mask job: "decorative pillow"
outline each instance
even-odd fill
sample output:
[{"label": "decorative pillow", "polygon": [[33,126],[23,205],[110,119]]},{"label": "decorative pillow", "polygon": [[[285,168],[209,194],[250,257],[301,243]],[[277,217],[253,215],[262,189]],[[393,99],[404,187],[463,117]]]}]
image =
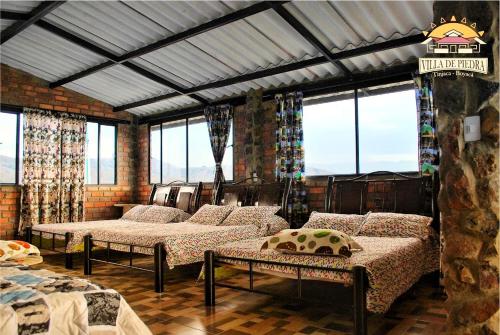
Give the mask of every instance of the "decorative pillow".
[{"label": "decorative pillow", "polygon": [[159,223],[182,222],[190,218],[191,215],[187,213],[180,209],[171,207],[152,205],[154,206],[149,207],[146,211],[142,213],[136,221],[142,222]]},{"label": "decorative pillow", "polygon": [[123,213],[122,219],[134,221],[138,221],[140,217],[145,211],[151,207],[151,205],[137,205],[132,208],[124,214]]},{"label": "decorative pillow", "polygon": [[346,214],[324,213],[313,211],[310,216],[309,220],[304,224],[303,228],[320,229],[332,229],[337,230],[349,235],[357,235],[367,215]]},{"label": "decorative pillow", "polygon": [[366,219],[358,235],[385,237],[413,237],[423,239],[428,238],[432,233],[432,229],[430,225],[432,221],[431,217],[422,216],[413,214],[385,213],[370,213]]},{"label": "decorative pillow", "polygon": [[286,229],[268,238],[266,242],[262,245],[261,250],[270,249],[274,249],[284,253],[310,254],[349,257],[353,254],[351,250],[362,250],[362,247],[353,240],[346,234],[336,230],[330,229]]},{"label": "decorative pillow", "polygon": [[185,222],[194,223],[209,225],[218,225],[232,212],[235,207],[230,205],[222,206],[213,205],[205,204],[194,214]]},{"label": "decorative pillow", "polygon": [[4,240],[0,240],[0,261],[15,260],[23,259],[31,255],[35,255],[39,256],[40,252],[37,247],[26,242],[17,240],[9,240],[11,241]]},{"label": "decorative pillow", "polygon": [[230,215],[220,224],[226,226],[236,226],[249,225],[253,224],[260,228],[268,227],[269,221],[271,217],[278,212],[282,208],[279,206],[247,206],[243,207],[238,207],[232,211]]}]

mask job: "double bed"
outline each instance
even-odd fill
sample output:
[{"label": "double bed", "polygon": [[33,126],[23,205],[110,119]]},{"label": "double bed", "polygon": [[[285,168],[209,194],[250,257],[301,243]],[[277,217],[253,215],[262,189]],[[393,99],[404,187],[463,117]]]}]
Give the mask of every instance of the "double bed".
[{"label": "double bed", "polygon": [[[267,236],[290,226],[283,217],[272,214],[256,220],[252,225],[244,222],[235,222],[225,225],[220,222],[216,224],[209,224],[210,216],[195,222],[189,222],[171,223],[167,225],[157,224],[144,224],[131,226],[126,230],[109,227],[102,227],[94,229],[84,237],[84,274],[91,275],[93,263],[99,262],[146,271],[154,273],[155,292],[164,292],[165,267],[172,268],[176,266],[203,262],[205,250],[213,249],[219,245],[229,242]],[[290,181],[286,180],[280,183],[268,183],[262,180],[258,183],[248,184],[246,180],[240,182],[220,185],[218,190],[220,194],[218,202],[224,206],[211,206],[228,211],[226,216],[230,216],[233,210],[238,208],[255,209],[276,208],[281,213],[286,213],[285,209],[290,189]],[[107,256],[106,259],[94,257],[93,249],[95,246],[104,248],[108,251],[105,255],[109,255],[109,250],[128,252],[130,256],[129,264],[111,261]],[[154,269],[138,267],[133,265],[131,259],[133,253],[153,256],[154,264]],[[204,205],[190,220],[204,210]]]},{"label": "double bed", "polygon": [[[26,228],[25,233],[25,241],[37,244],[40,249],[48,249],[52,251],[64,253],[65,257],[65,265],[68,269],[73,267],[73,254],[83,252],[83,237],[97,228],[120,230],[124,231],[138,227],[146,223],[136,221],[132,218],[127,220],[125,215],[123,219],[50,224],[38,225]],[[196,212],[200,205],[201,194],[202,190],[202,183],[190,184],[175,181],[165,185],[159,184],[154,184],[149,198],[148,205],[163,206],[174,208],[189,214]]]},{"label": "double bed", "polygon": [[[297,279],[297,298],[302,299],[302,280],[315,280],[340,283],[352,292],[354,334],[367,334],[367,312],[384,313],[389,309],[394,300],[412,287],[423,275],[439,270],[439,239],[435,229],[429,226],[419,229],[420,234],[414,234],[409,225],[405,227],[405,221],[398,222],[402,216],[394,213],[405,213],[412,219],[412,214],[425,215],[429,222],[438,217],[434,188],[437,184],[433,177],[407,176],[386,172],[377,172],[355,178],[338,180],[333,177],[329,177],[325,205],[325,212],[344,213],[367,217],[371,215],[382,220],[380,225],[371,225],[364,218],[362,225],[368,225],[351,234],[354,241],[363,247],[362,251],[353,252],[351,257],[347,258],[321,255],[312,255],[285,253],[270,249],[261,250],[267,239],[261,238],[232,242],[220,246],[205,252],[205,302],[207,306],[214,306],[216,302],[215,290],[216,286],[226,287],[267,294],[254,288],[254,273],[259,272]],[[218,265],[246,270],[249,276],[249,286],[244,288],[215,281],[215,269]],[[438,227],[439,223],[434,220],[431,226]],[[316,228],[328,228],[319,224]]]}]

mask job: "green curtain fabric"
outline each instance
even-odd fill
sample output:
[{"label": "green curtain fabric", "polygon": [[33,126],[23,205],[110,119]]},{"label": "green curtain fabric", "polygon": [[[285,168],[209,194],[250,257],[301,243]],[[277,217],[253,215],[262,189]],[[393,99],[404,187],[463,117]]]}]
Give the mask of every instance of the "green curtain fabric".
[{"label": "green curtain fabric", "polygon": [[277,105],[276,110],[276,120],[277,124],[276,141],[276,177],[278,181],[288,178],[292,179],[292,185],[288,205],[288,211],[287,215],[292,226],[296,227],[303,223],[308,213],[306,189],[304,183],[304,159],[303,136],[303,96],[301,92],[295,92],[284,95],[276,95],[275,100]]},{"label": "green curtain fabric", "polygon": [[216,166],[212,195],[212,199],[213,203],[216,203],[217,189],[219,185],[225,181],[223,170],[221,165],[224,157],[230,131],[231,123],[233,116],[233,107],[229,105],[221,105],[217,106],[207,106],[204,111],[205,118],[207,123],[211,146]]},{"label": "green curtain fabric", "polygon": [[86,118],[80,115],[75,115],[31,108],[24,108],[24,125],[23,184],[21,190],[21,209],[19,231],[23,231],[25,227],[41,224],[84,220],[84,181]]},{"label": "green curtain fabric", "polygon": [[432,80],[431,75],[427,74],[421,75],[415,74],[414,78],[418,120],[419,130],[419,170],[422,175],[431,175],[438,170],[439,164],[439,153],[437,140],[436,123],[436,111],[433,103]]}]

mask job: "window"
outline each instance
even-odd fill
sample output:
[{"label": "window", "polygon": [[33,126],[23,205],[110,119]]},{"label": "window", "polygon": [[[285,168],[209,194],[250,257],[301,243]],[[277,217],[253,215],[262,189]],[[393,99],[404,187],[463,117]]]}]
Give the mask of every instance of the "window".
[{"label": "window", "polygon": [[[213,156],[206,122],[204,117],[195,117],[176,121],[168,122],[158,125],[151,126],[150,131],[150,183],[161,183],[166,184],[175,180],[190,182],[212,182],[215,176],[215,162]],[[222,166],[227,180],[232,180],[233,176],[232,128],[231,130]]]},{"label": "window", "polygon": [[[303,121],[304,131],[305,169],[307,175],[351,174],[362,173],[384,170],[405,172],[418,171],[418,133],[416,105],[414,92],[409,83],[398,83],[394,85],[381,87],[374,87],[339,93],[326,97],[305,101]],[[356,139],[356,127],[359,133]],[[357,111],[356,108],[356,96],[357,92]]]},{"label": "window", "polygon": [[418,133],[415,94],[413,90],[406,90],[397,92],[375,95],[359,96],[359,144],[360,172],[365,173],[382,170],[397,171],[418,171]]},{"label": "window", "polygon": [[86,147],[85,176],[85,180],[86,184],[116,184],[116,156],[117,134],[115,125],[110,125],[93,122],[87,122]]},{"label": "window", "polygon": [[3,111],[0,114],[0,184],[20,184],[22,181],[22,164],[23,142],[23,125],[22,127],[23,118],[22,114]]},{"label": "window", "polygon": [[305,171],[306,175],[317,175],[346,174],[355,173],[356,169],[355,115],[354,94],[353,92],[337,96],[334,101],[304,106],[303,122],[304,132],[304,137]]}]

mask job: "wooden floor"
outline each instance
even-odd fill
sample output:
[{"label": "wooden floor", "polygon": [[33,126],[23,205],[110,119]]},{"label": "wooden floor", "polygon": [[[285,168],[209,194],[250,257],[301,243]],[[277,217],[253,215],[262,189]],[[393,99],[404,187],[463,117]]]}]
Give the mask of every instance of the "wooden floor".
[{"label": "wooden floor", "polygon": [[[126,269],[98,263],[94,268],[93,276],[87,277],[97,283],[116,290],[123,295],[130,305],[155,334],[191,334],[195,335],[210,334],[238,335],[243,334],[350,334],[352,327],[349,310],[345,308],[334,308],[315,303],[297,303],[260,294],[255,294],[223,288],[217,288],[217,306],[213,308],[205,308],[203,300],[204,296],[203,281],[196,282],[198,267],[182,267],[175,271],[167,273],[166,293],[158,294],[154,292],[152,273]],[[368,323],[369,334],[377,335],[416,334],[441,334],[444,330],[446,315],[443,307],[444,299],[438,289],[432,287],[429,279],[423,279],[407,294],[398,300],[385,315],[370,315]],[[83,270],[81,260],[75,260],[75,270],[65,270],[61,256],[46,256],[44,263],[38,266],[62,273],[83,277]],[[275,291],[293,289],[293,281],[260,275],[255,277],[257,287]],[[320,292],[324,300],[335,301],[335,297],[329,297],[324,288],[303,286],[305,291]],[[239,275],[228,280],[232,284],[248,285],[247,276]]]}]

